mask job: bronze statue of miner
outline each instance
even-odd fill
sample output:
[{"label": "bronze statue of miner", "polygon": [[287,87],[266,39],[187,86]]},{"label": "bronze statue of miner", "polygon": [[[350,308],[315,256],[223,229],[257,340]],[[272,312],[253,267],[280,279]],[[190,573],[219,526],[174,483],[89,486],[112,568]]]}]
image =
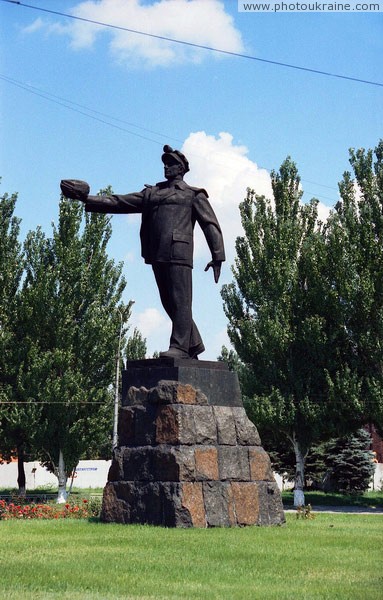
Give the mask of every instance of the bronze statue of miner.
[{"label": "bronze statue of miner", "polygon": [[192,278],[193,256],[193,233],[196,220],[202,229],[212,255],[212,260],[207,264],[205,271],[212,267],[215,282],[218,283],[222,263],[225,259],[224,245],[221,229],[215,214],[208,200],[208,194],[204,189],[189,186],[183,179],[185,174],[189,171],[189,164],[184,154],[165,145],[163,149],[164,176],[166,180],[153,185],[146,185],[142,191],[124,195],[90,196],[88,183],[75,180],[62,180],[61,189],[65,197],[81,200],[85,203],[85,210],[91,212],[121,214],[142,213],[140,233],[142,256],[147,264],[151,264],[159,291],[162,304],[172,323],[172,329],[169,349],[161,353],[160,357],[170,357],[188,359],[194,359],[205,350],[203,342],[197,327],[192,318]]}]

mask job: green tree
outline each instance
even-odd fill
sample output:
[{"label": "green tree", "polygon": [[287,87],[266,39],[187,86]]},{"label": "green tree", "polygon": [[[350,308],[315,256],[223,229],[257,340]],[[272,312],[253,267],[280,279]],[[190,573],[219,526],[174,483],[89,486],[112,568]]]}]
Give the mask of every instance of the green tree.
[{"label": "green tree", "polygon": [[5,400],[9,394],[8,386],[13,382],[12,377],[14,369],[12,350],[14,334],[13,326],[16,316],[17,295],[23,270],[23,258],[21,245],[19,241],[20,221],[14,214],[17,198],[16,194],[9,196],[5,193],[0,199],[0,377],[0,393]]},{"label": "green tree", "polygon": [[284,436],[292,446],[295,456],[295,504],[304,504],[303,490],[305,471],[305,458],[313,443],[334,432],[334,424],[328,417],[329,382],[332,376],[332,350],[326,327],[326,299],[328,295],[327,282],[323,276],[326,266],[326,239],[323,226],[317,217],[317,200],[304,205],[301,201],[300,181],[295,164],[288,158],[283,163],[278,173],[272,172],[273,203],[249,189],[247,197],[240,206],[244,235],[236,239],[236,262],[233,268],[234,282],[222,288],[224,309],[229,322],[228,335],[243,365],[240,376],[246,407],[250,416],[260,429],[261,433],[271,439]]},{"label": "green tree", "polygon": [[375,424],[379,431],[383,433],[383,141],[380,141],[374,152],[370,150],[350,150],[350,161],[353,171],[345,173],[339,187],[341,197],[329,222],[328,229],[328,273],[331,290],[329,312],[332,320],[329,324],[337,350],[338,374],[331,383],[331,394],[338,404],[351,404],[356,427],[370,422]]},{"label": "green tree", "polygon": [[325,478],[325,488],[341,493],[364,493],[368,488],[375,470],[374,455],[369,449],[371,442],[371,438],[368,432],[363,429],[359,429],[354,434],[331,440],[324,445],[324,453],[327,470]]},{"label": "green tree", "polygon": [[4,194],[0,199],[0,455],[3,460],[10,460],[13,456],[18,456],[18,478],[19,492],[22,496],[25,492],[24,454],[28,449],[28,431],[33,425],[38,417],[34,409],[17,403],[16,385],[18,358],[18,341],[16,335],[16,330],[18,315],[19,289],[23,270],[24,259],[21,244],[19,240],[20,220],[14,215],[17,199],[17,194],[10,195]]},{"label": "green tree", "polygon": [[[112,428],[113,414],[113,396],[110,392],[115,377],[117,348],[123,349],[130,306],[124,306],[121,301],[125,281],[121,274],[122,266],[107,257],[107,245],[111,235],[110,217],[105,215],[85,214],[82,205],[61,199],[58,225],[53,227],[53,238],[47,238],[40,229],[28,235],[25,244],[26,268],[22,291],[18,336],[23,341],[18,380],[18,394],[26,402],[40,406],[41,412],[39,426],[34,432],[33,443],[40,460],[57,475],[59,483],[59,500],[65,500],[67,478],[83,454],[95,452],[104,443]],[[121,312],[126,315],[121,332]]]},{"label": "green tree", "polygon": [[132,335],[128,338],[125,349],[125,353],[127,360],[138,360],[145,359],[147,350],[146,339],[142,337],[142,335],[138,329],[134,328]]}]

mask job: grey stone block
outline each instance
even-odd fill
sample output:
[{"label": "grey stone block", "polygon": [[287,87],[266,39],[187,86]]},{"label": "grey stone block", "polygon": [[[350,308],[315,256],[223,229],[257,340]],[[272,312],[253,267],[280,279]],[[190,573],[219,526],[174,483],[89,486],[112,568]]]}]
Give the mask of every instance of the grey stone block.
[{"label": "grey stone block", "polygon": [[194,444],[196,439],[196,433],[194,417],[195,411],[198,407],[182,405],[175,405],[174,408],[179,415],[180,433],[180,443],[185,443]]},{"label": "grey stone block", "polygon": [[156,420],[157,412],[155,407],[149,405],[147,406],[134,406],[135,414],[135,421],[134,425],[135,431],[135,436],[134,441],[135,445],[140,446],[155,444],[156,438]]},{"label": "grey stone block", "polygon": [[141,512],[137,515],[139,523],[145,523],[151,525],[163,525],[163,497],[162,484],[159,482],[152,482],[137,490],[139,494],[140,499],[138,504]]},{"label": "grey stone block", "polygon": [[206,519],[208,527],[229,527],[231,524],[229,516],[229,502],[228,487],[225,483],[217,481],[218,482],[202,482],[204,499],[206,514]]},{"label": "grey stone block", "polygon": [[255,481],[266,481],[275,482],[270,460],[269,456],[265,450],[260,446],[254,446],[256,447],[249,446],[248,449],[249,453],[250,473],[251,479]]},{"label": "grey stone block", "polygon": [[119,411],[118,422],[118,437],[120,446],[124,446],[134,444],[135,440],[135,407],[131,406],[127,406],[125,407],[121,407]]},{"label": "grey stone block", "polygon": [[119,448],[114,449],[113,453],[112,462],[108,474],[108,482],[120,481],[123,480],[123,449]]},{"label": "grey stone block", "polygon": [[160,445],[152,449],[152,468],[153,476],[155,480],[167,482],[193,481],[195,477],[195,468],[194,451],[193,447],[184,445],[180,446],[174,446]]},{"label": "grey stone block", "polygon": [[226,406],[214,406],[213,410],[217,428],[217,440],[218,444],[225,445],[236,445],[237,441],[237,437],[234,419],[233,416],[232,407]]},{"label": "grey stone block", "polygon": [[193,412],[195,427],[195,443],[200,444],[211,444],[217,442],[217,429],[212,406],[196,406]]},{"label": "grey stone block", "polygon": [[192,521],[190,513],[182,504],[181,497],[182,499],[182,484],[178,483],[162,483],[163,496],[163,514],[162,512],[163,525],[167,527],[192,527]]},{"label": "grey stone block", "polygon": [[261,441],[256,427],[248,418],[244,408],[233,407],[232,411],[236,429],[237,437],[237,443],[240,445],[251,445],[256,446],[261,445]]},{"label": "grey stone block", "polygon": [[152,448],[144,446],[146,447],[127,447],[123,449],[122,458],[123,481],[153,481],[152,456]]},{"label": "grey stone block", "polygon": [[149,390],[143,386],[139,387],[139,388],[132,386],[127,390],[127,402],[126,404],[130,406],[147,405],[148,402]]},{"label": "grey stone block", "polygon": [[276,483],[266,482],[258,482],[259,498],[259,512],[258,525],[281,525],[285,523],[285,518],[281,496],[281,494]]},{"label": "grey stone block", "polygon": [[240,481],[250,481],[250,469],[248,451],[247,447],[233,446],[220,446],[218,449],[218,453],[219,475],[221,480]]}]

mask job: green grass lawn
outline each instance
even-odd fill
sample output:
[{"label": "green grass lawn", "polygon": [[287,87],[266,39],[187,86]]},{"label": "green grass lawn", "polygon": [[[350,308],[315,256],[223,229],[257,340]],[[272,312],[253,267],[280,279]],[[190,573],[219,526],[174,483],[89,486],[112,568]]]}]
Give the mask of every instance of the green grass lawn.
[{"label": "green grass lawn", "polygon": [[339,599],[376,600],[382,597],[383,582],[381,561],[382,551],[383,517],[377,515],[317,514],[314,520],[297,520],[294,514],[287,514],[287,526],[264,528],[253,527],[229,529],[169,529],[141,526],[106,525],[95,522],[71,520],[53,521],[22,521],[12,520],[0,522],[1,565],[0,598],[10,600],[70,600],[188,599],[231,600]]}]

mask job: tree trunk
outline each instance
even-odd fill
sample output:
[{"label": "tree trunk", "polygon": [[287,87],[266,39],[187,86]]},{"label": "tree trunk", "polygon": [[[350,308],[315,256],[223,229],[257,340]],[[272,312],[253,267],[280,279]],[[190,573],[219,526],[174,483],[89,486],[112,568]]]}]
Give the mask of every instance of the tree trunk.
[{"label": "tree trunk", "polygon": [[305,455],[303,453],[299,443],[294,436],[293,441],[292,439],[295,454],[296,462],[296,466],[294,484],[294,507],[305,506],[305,499],[303,491],[304,487]]},{"label": "tree trunk", "polygon": [[26,480],[24,464],[24,447],[21,443],[17,448],[18,468],[18,477],[17,479],[19,496],[24,497],[26,494]]},{"label": "tree trunk", "polygon": [[58,492],[57,503],[65,503],[67,499],[67,493],[66,489],[67,477],[65,469],[65,463],[63,453],[61,449],[59,451],[59,462],[57,472],[56,474],[58,479]]},{"label": "tree trunk", "polygon": [[73,469],[72,474],[69,489],[67,494],[67,498],[71,494],[74,481],[75,475],[76,477],[76,472],[77,466]]}]

